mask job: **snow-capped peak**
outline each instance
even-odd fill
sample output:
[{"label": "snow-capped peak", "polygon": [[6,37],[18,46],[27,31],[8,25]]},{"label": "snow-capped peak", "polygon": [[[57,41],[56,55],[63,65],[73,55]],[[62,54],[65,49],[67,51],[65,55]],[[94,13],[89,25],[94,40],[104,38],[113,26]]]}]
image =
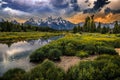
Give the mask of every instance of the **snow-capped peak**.
[{"label": "snow-capped peak", "polygon": [[54,18],[51,16],[49,17],[44,20],[40,19],[36,21],[32,18],[25,22],[24,24],[34,25],[39,26],[47,26],[54,29],[60,30],[67,29],[65,30],[69,29],[72,29],[75,25],[71,23],[70,22],[65,20],[61,17]]}]

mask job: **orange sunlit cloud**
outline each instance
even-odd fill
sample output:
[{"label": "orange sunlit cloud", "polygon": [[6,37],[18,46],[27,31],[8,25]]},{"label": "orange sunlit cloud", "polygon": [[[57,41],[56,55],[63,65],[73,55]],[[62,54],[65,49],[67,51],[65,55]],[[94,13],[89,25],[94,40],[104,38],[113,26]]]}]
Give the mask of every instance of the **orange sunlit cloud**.
[{"label": "orange sunlit cloud", "polygon": [[[113,14],[111,13],[107,15],[101,14],[103,15],[98,15],[96,16],[95,14],[95,22],[109,23],[113,22],[117,20],[120,20],[120,14]],[[82,14],[78,14],[73,16],[69,18],[66,19],[73,23],[78,24],[76,23],[84,22],[84,21],[87,16],[91,16],[89,15]]]}]

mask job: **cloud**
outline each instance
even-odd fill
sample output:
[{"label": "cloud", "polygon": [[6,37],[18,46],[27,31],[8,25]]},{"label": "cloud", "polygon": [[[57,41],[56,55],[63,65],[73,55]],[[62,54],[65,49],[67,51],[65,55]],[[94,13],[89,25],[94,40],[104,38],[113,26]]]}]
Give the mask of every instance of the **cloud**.
[{"label": "cloud", "polygon": [[8,3],[1,0],[0,1],[0,9],[2,6],[3,5],[9,4]]},{"label": "cloud", "polygon": [[120,9],[115,9],[107,8],[104,10],[105,14],[107,14],[111,13],[116,14],[120,13]]},{"label": "cloud", "polygon": [[9,3],[6,5],[1,6],[4,8],[8,7],[14,9],[24,11],[24,12],[28,12],[29,7],[30,8],[28,5],[22,4],[21,4],[13,0],[5,0],[5,2]]},{"label": "cloud", "polygon": [[[25,17],[39,17],[44,18],[50,16],[56,17],[57,16],[65,17],[65,18],[67,17],[68,18],[75,15],[80,14],[79,16],[81,17],[80,19],[85,19],[82,16],[86,13],[88,13],[85,15],[90,15],[96,13],[97,13],[96,15],[100,13],[104,14],[104,12],[108,13],[119,14],[120,9],[120,5],[119,4],[120,0],[5,0],[3,1],[7,3],[8,4],[3,4],[1,9],[0,7],[0,16],[10,17],[8,16],[16,17],[17,19],[17,17],[21,19],[21,18],[23,19]],[[75,20],[71,19],[71,20],[76,21],[75,19],[77,19],[77,22],[79,21],[79,18],[75,18],[73,19]],[[106,7],[109,7],[109,9],[106,9]],[[105,8],[105,12],[104,10]],[[100,16],[99,14],[98,16]]]},{"label": "cloud", "polygon": [[[23,6],[25,5],[30,7],[30,6],[39,6],[40,4],[48,4],[50,2],[50,0],[4,0],[8,2],[11,2],[11,3],[16,3],[16,4],[23,5]],[[25,4],[23,5],[23,4]]]},{"label": "cloud", "polygon": [[105,17],[97,16],[95,19],[96,22],[108,23],[112,23],[112,22],[120,20],[120,16],[119,18],[120,14],[114,14],[110,13],[106,15],[103,16]]},{"label": "cloud", "polygon": [[110,1],[106,0],[96,0],[98,1],[94,1],[94,5],[93,8],[89,8],[84,10],[83,13],[95,13],[101,11],[102,8],[106,5],[110,3]]},{"label": "cloud", "polygon": [[22,15],[26,16],[24,15],[29,15],[31,14],[21,11],[17,10],[7,7],[3,9],[3,12],[7,13],[11,15],[24,16]]},{"label": "cloud", "polygon": [[[99,14],[95,15],[94,19],[96,23],[97,22],[108,23],[112,23],[112,22],[120,20],[120,16],[119,18],[120,14],[114,14],[110,13],[106,15],[101,13],[97,13]],[[81,22],[85,22],[84,21],[87,16],[91,16],[92,15],[88,14],[77,13],[76,15],[66,18],[68,20],[73,23],[77,24]]]},{"label": "cloud", "polygon": [[61,9],[63,8],[67,8],[69,6],[69,2],[66,0],[51,0],[51,2],[49,3],[51,3],[53,7]]},{"label": "cloud", "polygon": [[[63,15],[70,15],[76,12],[79,12],[80,11],[80,7],[78,3],[78,0],[4,0],[9,3],[8,5],[4,5],[3,8],[10,7],[10,8],[22,11],[32,13],[33,15],[33,13],[37,14],[37,13],[41,15],[45,15],[45,14],[49,15],[47,13],[55,15],[53,14],[59,14],[60,16]],[[60,11],[64,11],[61,15],[60,13],[62,12]]]},{"label": "cloud", "polygon": [[88,3],[89,1],[90,0],[85,0],[85,3]]}]

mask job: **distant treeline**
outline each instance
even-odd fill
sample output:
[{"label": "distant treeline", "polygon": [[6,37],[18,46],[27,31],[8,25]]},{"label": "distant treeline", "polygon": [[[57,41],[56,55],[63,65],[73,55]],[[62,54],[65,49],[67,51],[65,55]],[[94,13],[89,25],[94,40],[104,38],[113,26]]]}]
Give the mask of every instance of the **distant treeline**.
[{"label": "distant treeline", "polygon": [[101,23],[99,22],[97,27],[94,21],[94,16],[90,16],[92,17],[87,17],[85,20],[85,22],[83,26],[75,26],[73,29],[74,34],[75,33],[80,32],[89,32],[93,33],[96,32],[104,34],[107,33],[114,33],[115,34],[120,33],[120,24],[119,26],[118,21],[115,21],[114,27],[112,28],[109,27],[111,26],[101,26]]},{"label": "distant treeline", "polygon": [[53,31],[57,31],[56,30],[46,26],[47,27],[41,27],[28,25],[19,24],[15,24],[7,21],[3,22],[0,22],[0,32],[25,32],[38,31],[44,31],[42,32],[46,31],[51,32]]}]

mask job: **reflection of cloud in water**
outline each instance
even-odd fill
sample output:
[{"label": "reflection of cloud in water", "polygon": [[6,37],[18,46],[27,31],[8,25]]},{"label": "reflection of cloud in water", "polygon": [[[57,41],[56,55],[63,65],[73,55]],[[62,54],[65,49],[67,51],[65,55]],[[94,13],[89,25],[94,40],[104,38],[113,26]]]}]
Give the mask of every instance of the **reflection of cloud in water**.
[{"label": "reflection of cloud in water", "polygon": [[29,63],[29,56],[32,52],[33,51],[34,51],[40,47],[52,41],[53,40],[55,40],[61,37],[54,37],[56,38],[51,38],[47,40],[42,39],[34,40],[26,41],[22,41],[15,43],[14,43],[9,47],[8,45],[4,44],[0,44],[0,75],[4,74],[3,73],[9,69],[14,68],[21,68],[27,70],[32,68],[33,66],[33,64]]},{"label": "reflection of cloud in water", "polygon": [[47,44],[47,43],[51,41],[49,40],[44,40],[38,39],[40,40],[32,40],[28,42],[27,41],[23,41],[15,43],[12,44],[8,50],[6,50],[7,55],[12,56],[12,55],[21,54],[21,52],[29,51],[33,50],[32,51],[38,48],[43,45]]},{"label": "reflection of cloud in water", "polygon": [[15,43],[14,43],[9,47],[8,45],[4,44],[0,44],[0,75],[4,73],[6,71],[11,68],[15,68],[17,67],[22,68],[26,70],[31,69],[29,68],[33,67],[33,64],[29,63],[29,57],[28,57],[30,53],[40,47],[50,42],[52,40],[48,39],[50,40],[39,39],[39,40],[22,41]]},{"label": "reflection of cloud in water", "polygon": [[10,56],[14,55],[18,53],[30,50],[31,48],[30,44],[25,41],[23,41],[16,43],[12,44],[10,48],[5,52]]},{"label": "reflection of cloud in water", "polygon": [[50,42],[52,40],[48,39],[50,40],[39,39],[37,40],[24,41],[16,42],[18,43],[14,43],[9,47],[8,45],[4,44],[0,44],[0,62],[3,61],[5,63],[9,61],[9,60],[12,61],[11,59],[20,59],[20,58],[28,56],[30,53],[33,53],[31,52],[42,46]]}]

